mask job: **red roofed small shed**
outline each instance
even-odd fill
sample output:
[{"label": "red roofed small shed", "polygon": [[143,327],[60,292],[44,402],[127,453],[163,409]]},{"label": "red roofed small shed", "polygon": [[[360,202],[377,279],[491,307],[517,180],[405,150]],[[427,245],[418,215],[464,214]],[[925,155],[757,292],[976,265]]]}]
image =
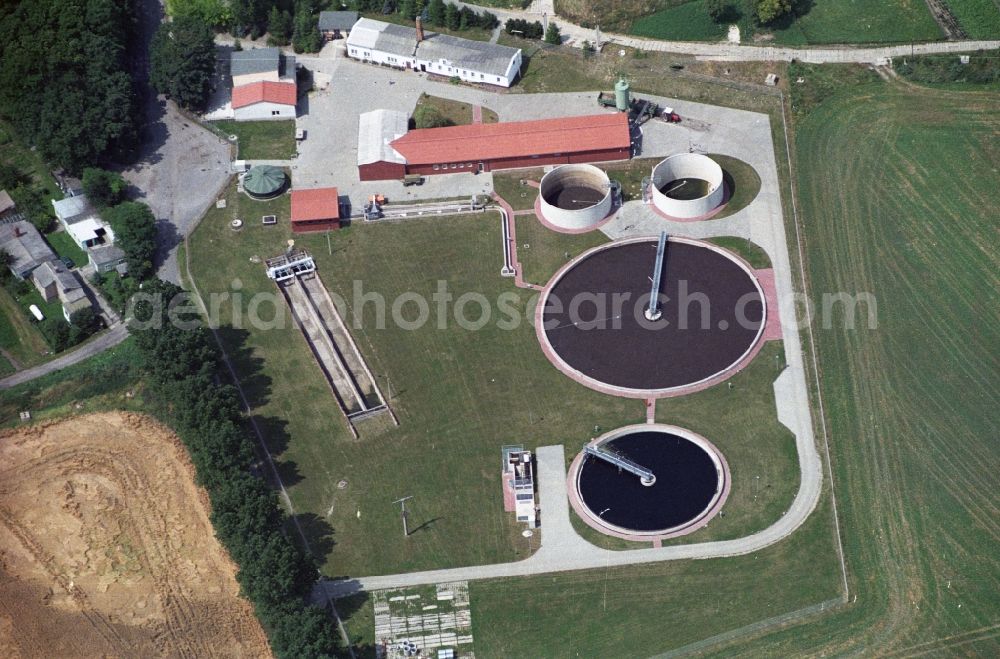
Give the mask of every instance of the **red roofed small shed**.
[{"label": "red roofed small shed", "polygon": [[340,228],[340,211],[338,190],[334,187],[313,189],[293,190],[291,194],[291,223],[293,232],[298,233],[336,229]]}]

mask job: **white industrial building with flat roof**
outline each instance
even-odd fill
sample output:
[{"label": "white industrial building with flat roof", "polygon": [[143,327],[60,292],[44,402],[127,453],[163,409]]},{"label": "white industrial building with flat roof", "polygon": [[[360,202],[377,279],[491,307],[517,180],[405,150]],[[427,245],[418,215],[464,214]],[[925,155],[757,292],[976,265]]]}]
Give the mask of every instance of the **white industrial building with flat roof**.
[{"label": "white industrial building with flat roof", "polygon": [[520,49],[424,31],[418,22],[416,29],[365,18],[361,18],[351,30],[346,45],[348,56],[358,60],[399,68],[458,78],[467,82],[509,87],[518,79],[522,62],[522,54]]}]

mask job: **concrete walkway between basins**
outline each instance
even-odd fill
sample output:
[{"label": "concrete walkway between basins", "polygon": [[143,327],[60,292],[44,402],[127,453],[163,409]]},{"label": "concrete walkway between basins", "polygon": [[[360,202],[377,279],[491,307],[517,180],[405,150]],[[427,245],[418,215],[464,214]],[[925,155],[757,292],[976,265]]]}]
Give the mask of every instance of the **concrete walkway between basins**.
[{"label": "concrete walkway between basins", "polygon": [[[792,268],[783,215],[776,159],[767,116],[749,112],[718,108],[717,129],[703,136],[708,150],[738,157],[752,165],[761,177],[761,191],[747,207],[728,217],[697,222],[668,222],[639,201],[629,202],[601,231],[611,239],[655,235],[665,229],[672,235],[702,238],[737,236],[749,239],[765,250],[771,259],[779,308],[768,313],[779,312],[787,366],[773,383],[778,419],[795,435],[801,476],[799,490],[787,511],[772,525],[746,537],[730,540],[616,551],[599,548],[582,539],[571,526],[566,479],[564,446],[542,446],[536,452],[541,520],[541,547],[532,557],[516,562],[321,582],[317,587],[317,595],[344,596],[362,590],[405,587],[451,581],[512,577],[684,559],[699,559],[734,556],[761,550],[789,536],[808,518],[821,497],[823,469],[814,434],[801,338],[793,304],[795,273]],[[723,125],[739,127],[738,131],[717,130]]]}]

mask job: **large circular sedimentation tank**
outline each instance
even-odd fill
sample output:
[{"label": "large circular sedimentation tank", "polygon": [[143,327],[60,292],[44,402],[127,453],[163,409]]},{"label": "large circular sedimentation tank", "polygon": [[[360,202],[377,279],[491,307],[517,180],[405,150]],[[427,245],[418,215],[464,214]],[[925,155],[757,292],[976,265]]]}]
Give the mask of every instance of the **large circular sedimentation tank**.
[{"label": "large circular sedimentation tank", "polygon": [[612,242],[593,248],[562,268],[544,289],[536,313],[536,333],[546,356],[559,370],[590,388],[616,395],[640,397],[679,395],[730,377],[758,349],[765,322],[765,300],[761,286],[747,263],[714,244],[672,236],[667,243],[660,284],[660,319],[646,320],[658,239],[640,238]]},{"label": "large circular sedimentation tank", "polygon": [[282,193],[285,187],[287,180],[286,174],[281,168],[269,165],[258,165],[251,168],[243,178],[243,188],[249,196],[259,200],[272,198]]},{"label": "large circular sedimentation tank", "polygon": [[689,219],[704,216],[716,209],[724,200],[723,169],[710,157],[695,153],[682,153],[668,157],[656,165],[652,171],[652,197],[655,207],[663,213],[672,217]]},{"label": "large circular sedimentation tank", "polygon": [[556,227],[571,230],[582,230],[593,228],[610,213],[612,206],[612,198],[610,181],[606,173],[593,165],[585,164],[571,164],[557,167],[545,174],[541,180],[539,192],[539,209],[544,219]]},{"label": "large circular sedimentation tank", "polygon": [[708,440],[686,429],[662,424],[641,424],[617,429],[592,441],[587,448],[614,459],[621,459],[652,473],[655,477],[651,485],[620,465],[586,451],[571,465],[570,483],[574,489],[573,506],[588,524],[604,532],[633,539],[664,538],[688,533],[702,526],[721,509],[729,490],[728,467],[720,452]]}]

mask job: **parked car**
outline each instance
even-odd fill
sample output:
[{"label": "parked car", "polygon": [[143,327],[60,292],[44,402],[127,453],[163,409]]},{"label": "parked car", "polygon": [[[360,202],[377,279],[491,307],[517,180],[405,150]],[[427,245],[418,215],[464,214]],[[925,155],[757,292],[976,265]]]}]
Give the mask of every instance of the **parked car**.
[{"label": "parked car", "polygon": [[75,263],[69,256],[64,256],[59,259],[67,269],[72,269],[75,267]]}]

